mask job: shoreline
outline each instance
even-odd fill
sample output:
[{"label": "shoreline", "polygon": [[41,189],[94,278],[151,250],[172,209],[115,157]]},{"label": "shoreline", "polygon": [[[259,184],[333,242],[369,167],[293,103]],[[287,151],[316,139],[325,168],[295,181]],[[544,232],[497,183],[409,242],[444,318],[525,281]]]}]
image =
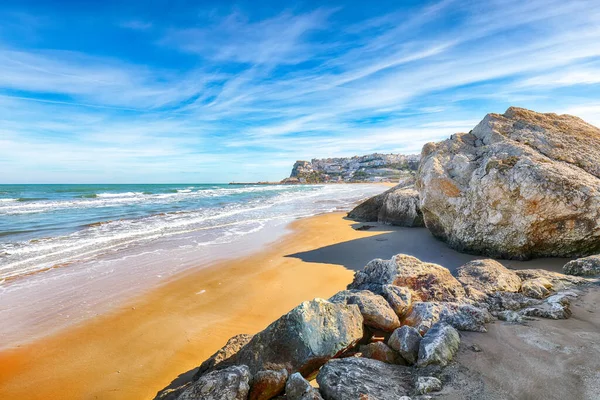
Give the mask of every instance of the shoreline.
[{"label": "shoreline", "polygon": [[0,398],[74,398],[130,399],[151,398],[181,372],[196,367],[235,334],[257,332],[302,301],[315,297],[328,297],[341,290],[352,280],[353,271],[339,265],[305,262],[293,255],[350,240],[369,238],[394,230],[357,231],[352,228],[354,222],[343,219],[344,213],[329,213],[298,220],[290,224],[290,232],[259,252],[197,270],[184,272],[148,293],[123,304],[111,312],[97,316],[51,335],[0,353]]},{"label": "shoreline", "polygon": [[[303,301],[318,297],[327,298],[346,287],[352,280],[354,271],[362,269],[372,258],[388,258],[397,253],[406,253],[430,262],[442,264],[451,270],[477,257],[456,252],[432,237],[425,228],[402,228],[371,223],[363,224],[345,219],[345,213],[337,212],[303,218],[290,223],[286,234],[255,253],[178,274],[148,293],[125,302],[112,311],[92,318],[51,335],[0,353],[0,398],[51,398],[74,399],[82,398],[127,399],[152,398],[182,372],[192,370],[217,350],[234,334],[258,332]],[[556,269],[565,262],[561,259],[545,259],[526,262],[502,261],[507,267]],[[353,228],[365,225],[373,226],[368,230],[357,230]]]}]

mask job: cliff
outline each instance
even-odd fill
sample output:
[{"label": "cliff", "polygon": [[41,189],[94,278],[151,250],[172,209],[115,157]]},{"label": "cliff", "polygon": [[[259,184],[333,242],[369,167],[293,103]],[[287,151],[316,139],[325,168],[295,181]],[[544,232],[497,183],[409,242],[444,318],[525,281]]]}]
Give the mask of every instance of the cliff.
[{"label": "cliff", "polygon": [[294,164],[290,177],[284,180],[284,183],[311,183],[334,182],[363,182],[396,181],[418,170],[420,155],[384,154],[374,154],[344,158],[314,159],[310,161],[298,161]]}]

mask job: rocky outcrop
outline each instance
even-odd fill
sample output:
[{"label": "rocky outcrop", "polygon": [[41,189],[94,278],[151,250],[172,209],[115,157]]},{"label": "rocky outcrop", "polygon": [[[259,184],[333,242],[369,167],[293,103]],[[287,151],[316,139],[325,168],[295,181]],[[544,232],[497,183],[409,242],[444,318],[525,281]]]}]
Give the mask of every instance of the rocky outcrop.
[{"label": "rocky outcrop", "polygon": [[336,304],[320,299],[315,299],[301,304],[257,334],[235,355],[235,363],[249,366],[251,373],[255,374],[262,370],[276,370],[285,369],[290,373],[299,372],[304,376],[309,376],[328,360],[354,346],[363,336],[363,318],[357,305]]},{"label": "rocky outcrop", "polygon": [[449,325],[442,323],[438,323],[428,330],[421,340],[420,345],[417,366],[422,367],[434,364],[444,366],[450,362],[458,350],[460,342],[460,337],[457,331]]},{"label": "rocky outcrop", "polygon": [[366,290],[348,290],[339,292],[329,299],[329,302],[343,304],[356,304],[359,308],[364,320],[364,324],[373,328],[391,332],[401,325],[398,317],[388,303],[383,297]]},{"label": "rocky outcrop", "polygon": [[180,394],[177,400],[246,400],[250,389],[251,374],[247,366],[232,366],[221,370],[209,372],[201,377]]},{"label": "rocky outcrop", "polygon": [[437,264],[425,263],[414,257],[400,254],[388,260],[375,259],[367,264],[363,270],[356,273],[353,281],[347,288],[352,289],[371,288],[375,285],[381,285],[389,284],[410,289],[413,300],[428,301],[453,301],[465,297],[465,292],[460,282],[453,277],[449,270]]},{"label": "rocky outcrop", "polygon": [[563,271],[565,274],[579,276],[593,276],[600,275],[600,255],[595,255],[587,257],[578,259],[569,262],[563,267]]},{"label": "rocky outcrop", "polygon": [[377,222],[392,225],[407,227],[424,227],[423,219],[419,205],[419,197],[418,193],[412,185],[407,187],[399,185],[379,195],[373,197],[360,204],[348,213],[348,217],[355,220],[365,222]]},{"label": "rocky outcrop", "polygon": [[320,394],[317,389],[313,388],[307,380],[303,378],[301,374],[295,373],[291,375],[286,384],[285,390],[286,398],[288,400],[323,400]]},{"label": "rocky outcrop", "polygon": [[469,133],[456,134],[444,142],[424,145],[417,181],[421,209],[426,225],[433,234],[457,250],[499,258],[526,259],[534,257],[556,256],[569,257],[593,254],[600,251],[600,129],[572,116],[539,113],[510,107],[504,115],[490,114]]},{"label": "rocky outcrop", "polygon": [[419,155],[385,154],[374,154],[344,158],[314,159],[310,161],[297,161],[293,166],[290,178],[297,179],[299,183],[345,182],[396,181],[409,176],[417,170],[419,162]]},{"label": "rocky outcrop", "polygon": [[387,364],[373,359],[351,357],[342,359],[331,360],[324,365],[317,377],[320,390],[326,400],[366,399],[389,400],[396,400],[403,396],[412,394],[413,386],[412,372],[409,367]]},{"label": "rocky outcrop", "polygon": [[470,298],[479,299],[496,291],[515,292],[519,292],[521,285],[521,280],[516,273],[508,269],[501,264],[494,260],[486,259],[488,260],[474,260],[458,268],[458,279],[463,285]]}]

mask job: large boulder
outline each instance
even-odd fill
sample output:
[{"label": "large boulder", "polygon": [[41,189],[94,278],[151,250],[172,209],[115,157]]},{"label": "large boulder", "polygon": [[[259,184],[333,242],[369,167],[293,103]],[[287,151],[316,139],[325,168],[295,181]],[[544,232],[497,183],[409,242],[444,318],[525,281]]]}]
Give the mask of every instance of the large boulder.
[{"label": "large boulder", "polygon": [[442,323],[436,324],[425,334],[420,343],[417,366],[422,367],[435,364],[443,367],[447,365],[452,359],[458,350],[460,343],[460,338],[459,334],[452,326]]},{"label": "large boulder", "polygon": [[381,330],[391,332],[395,329],[400,326],[400,321],[398,317],[387,301],[381,296],[373,293],[367,290],[346,290],[337,293],[328,300],[333,303],[350,304],[357,304],[364,319],[364,324],[370,327]]},{"label": "large boulder", "polygon": [[224,346],[201,364],[193,379],[196,380],[205,373],[231,365],[231,358],[245,345],[252,339],[252,335],[246,334],[239,334],[230,338]]},{"label": "large boulder", "polygon": [[594,254],[600,250],[600,130],[578,118],[566,115],[541,114],[511,106],[504,115],[488,114],[471,132],[452,135],[450,139],[437,143],[430,143],[424,146],[416,186],[419,191],[421,209],[426,225],[433,234],[457,250],[497,258],[524,259],[555,256],[570,257]]},{"label": "large boulder", "polygon": [[563,266],[563,271],[565,274],[579,276],[591,276],[600,275],[600,255],[595,255],[587,257],[578,259],[569,262]]},{"label": "large boulder", "polygon": [[424,227],[423,219],[419,205],[419,195],[417,190],[412,186],[399,185],[379,195],[373,197],[360,204],[348,213],[348,217],[355,220],[365,222],[378,222],[386,224],[408,227]]},{"label": "large boulder", "polygon": [[250,389],[251,375],[248,367],[243,366],[232,366],[225,369],[214,371],[207,373],[194,382],[182,393],[177,398],[177,400],[246,400]]},{"label": "large boulder", "polygon": [[352,347],[363,337],[363,318],[357,305],[335,304],[322,299],[316,299],[311,301],[304,302],[257,334],[239,351],[235,357],[236,364],[247,365],[253,375],[262,370],[276,370],[285,369],[290,373],[299,372],[304,376],[309,376],[321,367],[325,362]]},{"label": "large boulder", "polygon": [[364,289],[373,290],[373,286],[390,284],[410,288],[413,301],[455,301],[465,297],[465,292],[460,282],[454,278],[448,269],[436,264],[422,262],[416,258],[402,254],[398,254],[389,260],[375,259],[368,263],[363,270],[356,273],[353,281],[347,288],[352,289]]},{"label": "large boulder", "polygon": [[351,357],[341,359],[334,359],[325,364],[317,376],[317,381],[324,398],[328,400],[370,399],[385,400],[396,400],[404,396],[410,395],[413,389],[413,381],[411,367],[387,364],[373,359]]},{"label": "large boulder", "polygon": [[498,262],[489,258],[484,260],[474,260],[458,268],[458,275],[457,279],[463,284],[467,293],[471,298],[479,300],[483,299],[483,296],[499,291],[512,292],[518,292],[521,286],[521,280],[516,273],[508,269]]}]

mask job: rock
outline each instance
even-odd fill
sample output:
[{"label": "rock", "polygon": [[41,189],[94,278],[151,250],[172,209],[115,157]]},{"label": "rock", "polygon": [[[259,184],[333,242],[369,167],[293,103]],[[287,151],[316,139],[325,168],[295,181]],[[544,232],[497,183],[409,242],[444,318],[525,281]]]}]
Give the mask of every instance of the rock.
[{"label": "rock", "polygon": [[547,298],[544,302],[538,305],[521,310],[519,314],[526,316],[553,319],[567,319],[571,316],[570,303],[567,295],[563,294],[557,294]]},{"label": "rock", "polygon": [[201,364],[193,379],[196,380],[205,373],[231,365],[230,358],[235,355],[238,351],[252,339],[252,335],[244,334],[239,334],[230,338],[224,346]]},{"label": "rock", "polygon": [[550,291],[552,288],[552,283],[548,279],[544,278],[537,278],[523,281],[521,287],[521,291],[525,296],[537,299],[542,299],[546,297],[551,293]]},{"label": "rock", "polygon": [[458,268],[458,279],[463,285],[469,297],[478,300],[484,299],[482,296],[498,291],[513,292],[518,292],[521,285],[521,280],[516,273],[508,269],[498,262],[489,258],[484,260],[474,260]]},{"label": "rock", "polygon": [[240,366],[231,366],[227,368],[206,373],[188,387],[177,399],[180,400],[246,400],[250,389],[251,374],[248,367],[242,365]]},{"label": "rock", "polygon": [[372,359],[391,364],[397,364],[403,362],[399,358],[399,354],[383,342],[374,342],[366,345],[360,346],[359,350],[364,357]]},{"label": "rock", "polygon": [[571,257],[588,255],[600,252],[600,130],[578,118],[566,115],[541,114],[511,106],[503,115],[489,114],[469,133],[456,134],[444,142],[424,145],[416,183],[425,224],[432,234],[456,250],[495,258],[528,259],[535,257]]},{"label": "rock", "polygon": [[590,281],[586,278],[562,274],[541,269],[526,269],[524,270],[519,270],[515,271],[520,278],[524,281],[534,279],[547,279],[552,285],[552,289],[556,291],[561,291],[577,285],[590,283]]},{"label": "rock", "polygon": [[320,394],[317,389],[313,388],[308,381],[303,378],[301,374],[297,373],[293,373],[289,378],[286,384],[285,390],[286,398],[288,400],[323,400]]},{"label": "rock", "polygon": [[401,287],[393,285],[382,285],[382,295],[388,302],[392,308],[399,318],[403,318],[410,310],[411,305],[412,301],[411,291],[405,287]]},{"label": "rock", "polygon": [[517,311],[523,308],[532,306],[542,303],[538,300],[527,297],[520,293],[504,292],[496,292],[488,296],[485,300],[485,302],[491,312],[498,312],[508,310]]},{"label": "rock", "polygon": [[331,360],[325,364],[317,376],[317,381],[323,397],[328,400],[370,399],[385,400],[396,400],[411,393],[413,388],[412,373],[410,367],[387,364],[373,359],[352,357],[348,358]]},{"label": "rock", "polygon": [[523,318],[518,312],[510,310],[504,310],[506,311],[501,311],[497,313],[497,315],[498,319],[511,323],[521,323],[523,322]]},{"label": "rock", "polygon": [[429,365],[436,364],[442,366],[446,366],[452,359],[458,350],[460,342],[460,337],[457,331],[450,325],[443,323],[438,323],[431,327],[423,337],[420,343],[417,366],[422,367]]},{"label": "rock", "polygon": [[406,325],[404,325],[394,331],[388,340],[388,344],[391,348],[399,353],[406,362],[413,365],[417,361],[420,342],[422,338],[418,330],[413,327]]},{"label": "rock", "polygon": [[417,190],[412,187],[397,187],[392,190],[387,192],[387,194],[384,198],[377,217],[377,221],[384,224],[408,227],[425,227],[419,205],[419,195]]},{"label": "rock", "polygon": [[265,370],[257,372],[254,376],[250,392],[247,400],[267,400],[271,399],[284,391],[284,390],[288,376],[287,370],[282,369],[278,371]]},{"label": "rock", "polygon": [[363,222],[377,222],[379,213],[382,207],[386,197],[390,190],[370,198],[361,203],[348,213],[347,217],[353,220]]},{"label": "rock", "polygon": [[373,328],[385,331],[390,332],[400,326],[400,321],[398,317],[387,301],[381,296],[373,293],[367,290],[346,290],[337,293],[329,299],[330,302],[338,304],[357,304],[364,319],[364,324]]},{"label": "rock", "polygon": [[462,330],[480,332],[486,332],[485,324],[492,321],[492,316],[487,309],[474,306],[469,304],[461,303],[429,302],[414,302],[410,314],[404,319],[403,324],[415,327],[419,333],[424,334],[437,322],[443,322],[451,325],[457,329]]},{"label": "rock", "polygon": [[425,377],[421,376],[417,378],[416,386],[416,390],[418,394],[425,394],[442,390],[442,382],[438,378],[432,377]]},{"label": "rock", "polygon": [[600,275],[600,255],[595,255],[587,257],[578,259],[569,262],[563,266],[563,272],[568,275],[583,276],[591,276]]},{"label": "rock", "polygon": [[342,353],[356,344],[363,336],[363,318],[357,305],[335,304],[322,299],[317,299],[310,301],[304,302],[257,334],[235,356],[236,363],[247,365],[251,373],[255,374],[262,370],[276,370],[285,369],[290,373],[299,372],[304,376],[308,376],[316,371],[328,360]]},{"label": "rock", "polygon": [[347,288],[352,289],[367,289],[375,285],[384,285],[388,284],[410,288],[413,301],[453,301],[465,297],[465,292],[460,282],[453,277],[448,269],[436,264],[422,262],[416,258],[402,254],[398,254],[389,260],[375,259],[368,263],[363,270],[355,273],[354,280]]}]

